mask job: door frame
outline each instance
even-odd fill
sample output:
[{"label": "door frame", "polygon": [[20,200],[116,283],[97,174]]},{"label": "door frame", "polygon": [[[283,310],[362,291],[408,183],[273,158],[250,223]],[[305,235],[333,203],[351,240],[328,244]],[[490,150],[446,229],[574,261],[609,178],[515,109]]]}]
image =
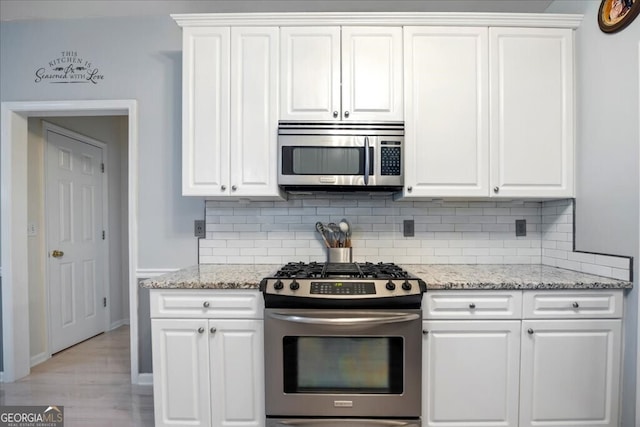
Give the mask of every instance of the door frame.
[{"label": "door frame", "polygon": [[[48,139],[47,132],[51,131],[74,140],[79,144],[86,144],[103,150],[101,162],[104,166],[104,172],[102,172],[102,228],[107,236],[111,236],[109,228],[108,181],[109,176],[108,153],[108,145],[98,140],[43,120],[42,121],[42,138],[44,142],[43,167],[45,181],[48,173],[48,149],[51,144]],[[47,258],[44,274],[45,280],[45,297],[47,302],[46,315],[47,323],[46,327],[47,339],[46,355],[50,358],[52,354],[51,301],[49,267],[49,259]],[[101,255],[103,266],[102,285],[101,289],[103,296],[108,298],[111,287],[110,278],[110,258],[109,254],[110,246],[110,239],[106,238],[104,242]],[[107,331],[111,322],[110,304],[107,308],[101,330],[103,332]],[[46,183],[43,188],[44,192],[44,208],[47,213],[51,198]],[[48,253],[50,246],[48,225],[45,221],[45,248]]]},{"label": "door frame", "polygon": [[138,247],[137,223],[138,213],[137,199],[138,193],[138,123],[137,100],[119,100],[2,102],[0,108],[0,215],[2,219],[0,227],[0,237],[2,276],[3,367],[3,382],[12,382],[29,374],[30,362],[29,335],[27,245],[27,138],[29,117],[64,116],[93,116],[124,115],[128,116],[128,199],[129,299],[131,378],[132,383],[139,383],[138,354],[137,283]]}]

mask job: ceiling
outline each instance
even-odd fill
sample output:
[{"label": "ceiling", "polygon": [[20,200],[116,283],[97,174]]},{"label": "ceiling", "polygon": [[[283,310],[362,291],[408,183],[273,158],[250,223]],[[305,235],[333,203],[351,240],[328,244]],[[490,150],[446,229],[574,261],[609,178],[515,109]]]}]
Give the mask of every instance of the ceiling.
[{"label": "ceiling", "polygon": [[44,19],[71,19],[97,17],[167,15],[171,13],[249,12],[431,12],[492,12],[543,13],[553,0],[0,0],[0,21]]}]

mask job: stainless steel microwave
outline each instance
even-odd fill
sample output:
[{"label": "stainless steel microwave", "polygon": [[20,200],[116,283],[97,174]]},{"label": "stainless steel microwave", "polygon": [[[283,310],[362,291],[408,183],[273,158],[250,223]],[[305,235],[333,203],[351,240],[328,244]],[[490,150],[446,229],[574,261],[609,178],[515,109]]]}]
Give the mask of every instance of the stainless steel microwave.
[{"label": "stainless steel microwave", "polygon": [[404,122],[367,123],[355,122],[280,122],[278,133],[278,185],[288,191],[400,191],[404,183],[403,168]]}]

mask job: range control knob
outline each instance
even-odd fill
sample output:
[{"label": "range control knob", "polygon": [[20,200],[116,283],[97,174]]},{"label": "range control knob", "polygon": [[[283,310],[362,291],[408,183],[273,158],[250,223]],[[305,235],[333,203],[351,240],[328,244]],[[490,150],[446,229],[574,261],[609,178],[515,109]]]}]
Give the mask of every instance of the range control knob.
[{"label": "range control knob", "polygon": [[281,280],[278,279],[274,284],[273,287],[276,290],[282,290],[284,286]]},{"label": "range control knob", "polygon": [[294,279],[291,283],[290,285],[290,289],[294,291],[298,289],[299,289],[300,286],[298,282]]},{"label": "range control knob", "polygon": [[390,279],[386,284],[386,289],[390,291],[391,291],[395,290],[396,286]]},{"label": "range control knob", "polygon": [[410,282],[407,280],[405,280],[402,285],[402,289],[406,291],[407,291],[411,290],[412,286]]}]

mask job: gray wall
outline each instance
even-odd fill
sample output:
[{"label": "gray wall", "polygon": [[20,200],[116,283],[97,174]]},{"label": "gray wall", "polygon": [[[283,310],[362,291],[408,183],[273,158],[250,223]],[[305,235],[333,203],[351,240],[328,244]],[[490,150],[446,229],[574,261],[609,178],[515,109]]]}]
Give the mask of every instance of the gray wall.
[{"label": "gray wall", "polygon": [[[138,103],[139,130],[138,134],[139,198],[139,268],[178,268],[196,263],[196,244],[192,236],[192,220],[202,216],[202,199],[181,197],[180,178],[181,105],[181,30],[169,16],[140,18],[115,18],[72,20],[1,22],[0,27],[0,101],[114,99],[136,99]],[[90,61],[105,79],[97,84],[54,84],[35,81],[35,71],[60,55],[65,50],[76,51],[80,57]]]},{"label": "gray wall", "polygon": [[562,13],[584,13],[584,21],[576,33],[577,116],[576,237],[576,250],[634,256],[634,289],[627,295],[625,308],[622,427],[635,426],[638,317],[638,302],[639,214],[639,85],[639,64],[640,20],[636,21],[619,33],[605,34],[598,28],[597,15],[600,1],[556,1],[547,11]]}]

